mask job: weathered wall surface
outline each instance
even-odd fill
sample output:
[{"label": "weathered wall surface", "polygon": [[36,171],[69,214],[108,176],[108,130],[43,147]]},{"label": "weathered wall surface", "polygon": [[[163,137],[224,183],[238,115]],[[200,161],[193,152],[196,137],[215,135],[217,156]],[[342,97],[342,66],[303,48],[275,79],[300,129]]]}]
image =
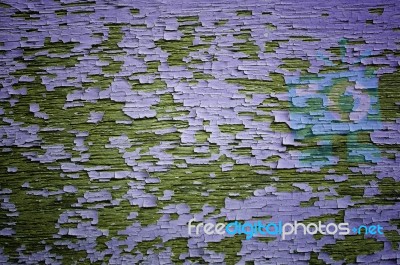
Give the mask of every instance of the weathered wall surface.
[{"label": "weathered wall surface", "polygon": [[[228,1],[31,1],[3,0],[0,4],[0,226],[0,263],[47,264],[349,264],[399,264],[400,217],[399,152],[400,135],[399,82],[400,6],[397,0],[381,1]],[[220,222],[253,220],[319,222],[347,222],[353,225],[380,223],[384,228],[384,235],[299,235],[283,240],[273,237],[255,237],[246,241],[244,235],[229,236],[213,235],[188,236],[187,222],[194,217],[197,221]]]}]

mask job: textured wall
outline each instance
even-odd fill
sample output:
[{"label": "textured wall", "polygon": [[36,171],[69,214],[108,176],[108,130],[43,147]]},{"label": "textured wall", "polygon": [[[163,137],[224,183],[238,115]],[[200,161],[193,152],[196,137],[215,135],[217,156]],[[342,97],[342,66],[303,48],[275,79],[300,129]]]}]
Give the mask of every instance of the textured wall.
[{"label": "textured wall", "polygon": [[[0,263],[47,264],[375,264],[400,264],[400,219],[399,150],[400,136],[399,85],[400,3],[396,0],[336,1],[228,1],[79,1],[49,0],[35,1],[3,0],[0,4]],[[384,227],[384,235],[298,235],[285,240],[274,237],[255,237],[246,241],[244,235],[188,235],[187,222],[194,217],[201,222],[221,222],[253,220],[293,222],[349,222],[352,226],[378,223]]]}]

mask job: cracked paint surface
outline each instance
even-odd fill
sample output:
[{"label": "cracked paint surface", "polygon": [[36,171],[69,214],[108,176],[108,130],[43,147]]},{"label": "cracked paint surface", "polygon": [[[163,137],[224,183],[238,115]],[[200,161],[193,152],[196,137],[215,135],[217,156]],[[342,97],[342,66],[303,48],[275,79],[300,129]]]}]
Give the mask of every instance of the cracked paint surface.
[{"label": "cracked paint surface", "polygon": [[[0,264],[49,264],[400,264],[400,220],[399,149],[400,139],[399,82],[400,7],[398,1],[363,1],[359,3],[337,0],[333,2],[265,1],[124,1],[38,1],[34,2],[3,0],[0,4]],[[253,220],[319,222],[346,222],[355,225],[380,223],[386,232],[382,236],[358,235],[298,235],[289,240],[267,237],[256,237],[246,241],[244,235],[188,235],[187,224],[193,218],[200,222],[221,222]]]}]

